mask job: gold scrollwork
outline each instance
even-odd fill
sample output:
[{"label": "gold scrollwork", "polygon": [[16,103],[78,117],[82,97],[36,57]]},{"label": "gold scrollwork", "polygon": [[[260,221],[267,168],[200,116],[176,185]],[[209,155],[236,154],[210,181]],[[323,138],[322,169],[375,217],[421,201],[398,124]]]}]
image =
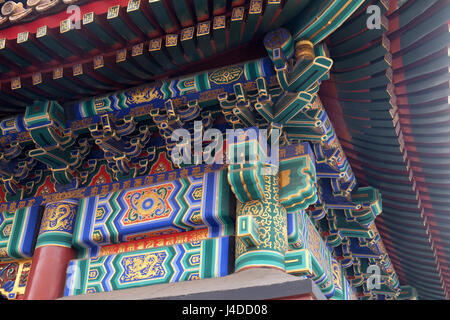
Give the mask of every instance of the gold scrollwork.
[{"label": "gold scrollwork", "polygon": [[59,204],[51,204],[47,206],[44,212],[41,225],[40,234],[46,232],[56,231],[71,232],[75,215],[76,210],[76,205],[65,203]]},{"label": "gold scrollwork", "polygon": [[[285,253],[288,244],[287,239],[286,210],[279,202],[278,191],[278,177],[264,176],[264,199],[253,201],[238,205],[238,216],[247,216],[251,215],[257,217],[258,227],[258,234],[259,242],[258,249],[267,249]],[[245,252],[246,248],[242,241],[236,241],[236,254],[238,256]]]},{"label": "gold scrollwork", "polygon": [[161,98],[162,97],[157,89],[154,87],[148,88],[150,87],[142,87],[129,91],[127,94],[127,105],[137,104],[149,102],[155,99]]},{"label": "gold scrollwork", "polygon": [[227,84],[237,81],[241,76],[243,73],[243,68],[241,67],[236,66],[228,68],[217,70],[210,74],[209,79],[212,82],[218,85]]}]

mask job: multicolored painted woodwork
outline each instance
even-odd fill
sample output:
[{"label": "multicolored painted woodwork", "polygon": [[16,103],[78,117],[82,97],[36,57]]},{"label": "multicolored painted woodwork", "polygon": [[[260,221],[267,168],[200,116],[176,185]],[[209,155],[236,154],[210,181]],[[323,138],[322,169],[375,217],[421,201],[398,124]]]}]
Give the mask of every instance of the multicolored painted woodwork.
[{"label": "multicolored painted woodwork", "polygon": [[249,248],[258,246],[260,242],[258,232],[259,223],[255,217],[251,215],[245,216],[239,216],[237,221],[237,225],[236,236],[241,239],[245,246]]},{"label": "multicolored painted woodwork", "polygon": [[[390,299],[402,296],[398,278],[375,223],[382,211],[380,191],[369,187],[358,187],[353,168],[363,186],[373,184],[382,190],[390,231],[417,242],[417,234],[404,234],[395,227],[398,198],[409,200],[406,212],[425,216],[426,208],[442,220],[442,206],[423,196],[433,194],[423,182],[445,180],[435,177],[435,169],[418,170],[416,163],[423,161],[422,151],[428,129],[412,129],[413,115],[428,113],[429,108],[404,108],[411,104],[431,103],[434,111],[444,110],[445,89],[415,78],[427,75],[424,66],[416,70],[417,61],[434,53],[441,58],[430,68],[446,77],[446,51],[423,54],[424,42],[411,36],[414,32],[425,37],[441,24],[436,41],[446,39],[445,16],[430,5],[433,24],[407,24],[418,4],[409,4],[390,17],[397,32],[387,34],[387,19],[382,15],[381,29],[367,30],[367,7],[378,4],[382,14],[390,15],[384,0],[250,1],[216,1],[209,8],[204,1],[165,1],[113,0],[95,7],[83,6],[82,29],[71,29],[69,18],[60,22],[62,14],[34,32],[11,34],[0,40],[1,72],[1,112],[24,107],[25,115],[0,121],[0,206],[5,221],[27,207],[46,205],[33,264],[34,298],[43,295],[45,283],[52,275],[50,256],[62,257],[54,274],[65,279],[65,263],[78,252],[79,260],[72,261],[66,290],[69,295],[113,290],[155,283],[174,282],[192,278],[225,275],[233,270],[222,268],[222,261],[231,261],[238,271],[252,267],[270,267],[313,278],[329,299]],[[255,127],[280,130],[280,167],[264,161],[273,150],[265,151],[258,140],[244,134],[224,143],[229,153],[240,154],[242,146],[250,162],[172,170],[183,165],[169,160],[173,148],[172,133],[178,129],[186,130],[194,143],[201,139],[194,129],[194,120],[201,120],[204,131],[218,126],[220,131]],[[18,247],[0,251],[8,260],[31,257],[33,244],[27,240]],[[237,64],[221,53],[247,43],[258,48]],[[373,265],[381,269],[381,288],[369,288],[370,269]],[[389,251],[401,253],[392,262],[403,261],[409,249],[397,248],[388,240]],[[434,254],[419,258],[423,263],[446,254],[432,241]],[[210,58],[213,68],[207,72],[192,63]],[[233,220],[234,210],[230,189],[238,200],[237,221]],[[47,51],[53,51],[64,64],[56,67]],[[443,281],[434,279],[432,285],[418,283],[425,291]],[[61,296],[58,283],[52,287],[52,298]],[[236,235],[236,257],[232,250],[231,235]],[[62,46],[56,38],[63,38],[73,51]],[[403,215],[411,225],[422,224]],[[412,203],[419,198],[421,213]],[[400,190],[391,180],[402,180]],[[429,125],[430,114],[420,123]],[[408,113],[405,123],[398,114]],[[386,232],[383,216],[380,230]],[[204,242],[211,251],[202,252]],[[214,265],[218,270],[201,270]],[[408,192],[412,179],[414,193]],[[381,171],[378,162],[387,164]],[[388,36],[394,40],[390,48]]]},{"label": "multicolored painted woodwork", "polygon": [[335,290],[334,295],[329,298],[331,300],[353,300],[352,288],[349,283],[346,277],[345,278],[345,273],[340,263],[336,259],[332,258],[332,264],[333,276],[334,286]]},{"label": "multicolored painted woodwork", "polygon": [[49,167],[52,172],[54,179],[61,184],[70,184],[74,177],[74,171],[81,165],[84,158],[90,151],[90,147],[87,140],[83,139],[78,141],[80,148],[74,148],[77,137],[73,135],[71,130],[66,127],[66,119],[64,109],[57,103],[53,101],[47,101],[43,102],[36,102],[31,106],[27,107],[24,118],[25,127],[30,134],[31,138],[38,148],[30,151],[28,156],[43,163]]},{"label": "multicolored painted woodwork", "polygon": [[[280,52],[293,50],[293,43],[288,44],[292,49],[282,48],[288,38],[288,31],[281,29],[268,34],[265,39],[266,47],[273,62],[276,70],[278,83],[285,92],[276,103],[283,106],[278,114],[283,116],[282,122],[288,141],[308,141],[313,143],[316,160],[317,175],[321,178],[329,178],[333,194],[348,198],[356,184],[355,178],[342,149],[337,139],[332,125],[317,94],[321,82],[328,78],[328,73],[333,63],[327,56],[327,51],[323,44],[313,48],[312,43],[306,41],[298,42],[296,57],[297,61],[290,60],[283,56]],[[265,102],[259,100],[255,107],[268,122],[275,119],[270,117],[270,109],[271,99],[265,98]],[[319,187],[318,204],[325,202],[331,205],[330,201],[323,199],[323,181]],[[300,106],[295,104],[292,98],[296,96],[306,98]],[[325,211],[323,209],[319,215],[323,215]],[[308,47],[305,52],[304,46]]]},{"label": "multicolored painted woodwork", "polygon": [[264,166],[268,164],[268,152],[266,147],[262,145],[261,137],[257,128],[251,128],[238,132],[231,141],[227,141],[227,156],[230,162],[228,170],[228,180],[237,199],[242,203],[255,200],[259,200],[264,198],[263,178],[264,172]]},{"label": "multicolored painted woodwork", "polygon": [[316,203],[317,199],[316,182],[316,175],[314,163],[314,155],[308,144],[301,144],[296,147],[302,149],[303,149],[304,156],[298,156],[286,159],[280,160],[279,187],[279,202],[285,207],[288,212],[303,210]]},{"label": "multicolored painted woodwork", "polygon": [[101,246],[141,239],[156,235],[196,230],[207,228],[209,237],[230,236],[234,231],[233,205],[229,186],[226,179],[227,171],[217,171],[198,175],[186,176],[180,179],[175,179],[145,187],[138,187],[110,193],[100,196],[88,197],[81,200],[74,232],[73,245],[80,251],[80,257],[98,255]]},{"label": "multicolored painted woodwork", "polygon": [[75,222],[77,215],[79,200],[77,199],[67,199],[59,202],[47,204],[44,211],[41,222],[36,244],[36,248],[48,246],[58,246],[67,248],[71,248]]},{"label": "multicolored painted woodwork", "polygon": [[290,23],[289,28],[293,32],[295,40],[306,39],[315,44],[319,43],[333,32],[359,8],[364,2],[364,0],[348,0],[330,1],[325,0],[321,1],[315,1],[310,4],[302,14],[302,19],[300,20],[295,19]]},{"label": "multicolored painted woodwork", "polygon": [[[315,186],[316,180],[314,166],[314,156],[309,145],[305,143],[294,146],[295,150],[295,155],[286,156],[286,151],[282,152],[280,164],[264,164],[267,154],[262,154],[261,146],[257,136],[250,135],[250,130],[257,131],[252,129],[247,129],[233,141],[228,141],[228,151],[231,155],[250,160],[242,164],[229,164],[228,178],[233,192],[238,200],[237,214],[236,267],[237,271],[258,267],[269,267],[284,270],[284,256],[287,249],[287,224],[286,215],[289,210],[303,209],[316,202]],[[270,165],[277,166],[277,170],[267,170]],[[270,153],[276,152],[273,148]]]},{"label": "multicolored painted woodwork", "polygon": [[233,272],[233,255],[232,250],[234,241],[232,237],[220,237],[190,243],[142,250],[99,257],[95,258],[74,260],[69,263],[67,274],[67,280],[64,295],[68,296],[88,293],[103,292],[163,283],[186,281],[190,280],[221,277]]},{"label": "multicolored painted woodwork", "polygon": [[[127,116],[118,121],[113,121],[109,115],[100,115],[101,124],[93,124],[89,126],[90,134],[94,140],[95,144],[102,150],[108,167],[112,172],[115,180],[122,180],[131,177],[135,177],[139,174],[144,174],[148,170],[147,161],[152,161],[155,153],[154,147],[146,148],[149,142],[153,131],[148,125],[143,125],[136,129],[136,123],[132,116]],[[144,152],[148,153],[147,159],[143,160],[138,163],[133,163],[132,159],[135,159]]]},{"label": "multicolored painted woodwork", "polygon": [[248,216],[252,216],[258,226],[257,233],[258,244],[255,246],[248,246],[246,240],[248,237],[244,235],[244,239],[237,237],[236,242],[236,271],[241,271],[249,268],[262,267],[274,268],[284,270],[284,257],[287,246],[287,237],[286,210],[279,201],[278,176],[267,175],[263,177],[263,187],[264,195],[263,199],[250,201],[243,203],[238,203],[237,212],[238,222],[242,222],[242,218]]},{"label": "multicolored painted woodwork", "polygon": [[0,294],[6,298],[10,300],[16,299],[20,299],[24,294],[28,279],[31,266],[31,260],[19,260],[21,261],[0,262]]},{"label": "multicolored painted woodwork", "polygon": [[[266,78],[269,82],[274,73],[269,59],[266,58],[242,64],[236,65],[198,74],[189,75],[184,77],[135,88],[108,96],[102,96],[75,104],[75,113],[78,120],[108,112],[110,112],[126,109],[139,107],[151,103],[152,107],[162,113],[161,116],[176,116],[177,114],[185,121],[191,120],[198,116],[198,110],[194,109],[189,112],[183,111],[181,107],[186,106],[190,102],[197,101],[201,105],[208,104],[208,102],[216,100],[218,95],[227,92],[233,92],[233,85],[240,83],[244,86],[250,86],[251,82],[261,77]],[[152,116],[158,116],[158,113]]]},{"label": "multicolored painted woodwork", "polygon": [[367,226],[374,222],[376,217],[382,212],[381,195],[378,190],[371,187],[365,187],[363,188],[358,188],[352,195],[352,201],[357,204],[361,206],[361,209],[353,211],[356,221],[362,225]]},{"label": "multicolored painted woodwork", "polygon": [[[150,111],[152,120],[156,123],[169,151],[174,144],[168,140],[174,129],[179,128],[180,119],[188,123],[198,116],[201,108],[219,99],[221,109],[229,123],[234,127],[255,122],[249,120],[252,116],[249,109],[241,107],[248,97],[253,102],[254,79],[259,92],[264,95],[273,94],[274,98],[280,95],[280,88],[274,87],[274,80],[271,62],[267,59],[262,59],[244,64],[164,82],[160,87],[152,86],[137,88],[113,96],[105,97],[80,103],[84,111],[79,114],[83,117],[90,116],[95,118],[97,114],[117,110],[117,114],[99,116],[93,123],[92,118],[88,118],[83,130],[88,129],[104,153],[108,165],[106,169],[116,181],[148,173],[148,162],[152,160],[152,149],[146,149],[145,145],[149,140],[149,134],[153,131],[152,126],[145,125],[139,128],[139,134],[135,136],[123,137],[134,130],[136,120],[142,121],[149,120],[148,111]],[[75,184],[86,183],[88,172],[92,170],[98,170],[102,163],[90,158],[77,168]],[[296,109],[297,104],[296,100],[307,92],[298,95],[290,93],[279,99],[281,109],[287,103],[290,109],[282,114],[289,114]],[[41,177],[39,181],[28,181],[29,187],[20,189],[21,193],[16,195],[19,199],[35,191],[46,180]],[[207,112],[203,117],[204,131],[212,125],[213,118],[218,116]],[[67,127],[78,134],[84,132],[73,122],[68,122]],[[144,149],[148,157],[138,161],[131,161]],[[81,149],[87,152],[86,145],[91,144],[82,138],[79,143]],[[111,105],[127,101],[122,107],[115,108]],[[238,98],[232,101],[228,97],[233,92]],[[316,51],[320,54],[325,54],[320,45]],[[295,141],[302,137],[293,135]],[[67,169],[60,172],[67,175]],[[311,139],[311,136],[305,136],[304,139]],[[192,130],[190,123],[186,128]],[[121,119],[118,125],[116,119]],[[59,182],[64,182],[63,176]],[[297,73],[302,70],[297,68]],[[103,130],[107,136],[103,136]],[[55,176],[55,171],[51,172]]]},{"label": "multicolored painted woodwork", "polygon": [[129,241],[121,243],[101,246],[99,251],[98,256],[110,255],[125,252],[131,252],[146,249],[160,247],[171,246],[169,245],[188,243],[192,242],[205,240],[209,238],[209,232],[206,228],[204,229],[177,233],[173,233],[156,236],[152,236],[142,239]]},{"label": "multicolored painted woodwork", "polygon": [[[362,0],[335,1],[323,0],[314,2],[291,0],[287,2],[252,0],[247,3],[230,1],[213,2],[211,9],[205,4],[205,10],[199,2],[177,4],[166,6],[163,1],[115,0],[95,5],[78,0],[83,17],[78,28],[71,28],[70,11],[65,14],[66,5],[58,4],[48,12],[50,20],[46,19],[28,7],[22,11],[30,15],[29,19],[42,18],[24,26],[31,29],[18,33],[14,25],[10,25],[11,17],[0,17],[0,23],[6,32],[2,39],[0,54],[8,63],[1,64],[1,71],[7,74],[3,80],[11,89],[0,97],[4,104],[22,108],[35,99],[46,100],[60,98],[62,103],[88,95],[102,94],[115,88],[121,88],[153,78],[159,78],[162,73],[175,73],[177,69],[236,48],[243,44],[248,46],[270,30],[284,25],[297,37],[308,38],[316,45],[334,31],[361,5]],[[48,51],[54,52],[58,59],[71,62],[55,67],[55,61]],[[130,41],[136,43],[128,56],[125,44]],[[71,51],[57,41],[61,37],[70,45]],[[37,71],[26,73],[30,65],[38,66]],[[18,69],[20,77],[11,75],[9,71]],[[308,27],[297,21],[311,21]],[[94,64],[94,70],[86,71],[88,65]],[[116,51],[121,52],[118,58],[110,53]],[[90,55],[91,61],[86,61],[86,52]],[[42,27],[30,28],[33,23]]]},{"label": "multicolored painted woodwork", "polygon": [[340,245],[345,237],[350,237],[364,239],[368,242],[374,241],[377,238],[378,234],[374,223],[367,227],[357,222],[353,214],[354,211],[348,210],[329,209],[327,213],[326,219],[322,219],[320,222],[325,237],[328,245],[332,247],[336,247]]},{"label": "multicolored painted woodwork", "polygon": [[299,211],[288,214],[288,229],[289,249],[286,253],[285,258],[286,273],[298,276],[306,276],[312,278],[322,291],[328,298],[333,296],[335,292],[332,263],[332,255],[308,215],[303,211]]},{"label": "multicolored painted woodwork", "polygon": [[[359,298],[393,299],[398,297],[399,292],[398,287],[398,279],[382,242],[373,217],[371,222],[358,220],[356,213],[361,211],[361,208],[354,210],[342,209],[329,209],[326,215],[326,219],[321,218],[319,222],[319,229],[326,240],[326,242],[332,249],[333,254],[344,268],[346,276],[350,281],[352,286],[357,289]],[[374,216],[378,215],[381,209],[379,204],[380,200],[379,194],[376,190],[369,188],[361,188],[360,192],[355,193],[355,199],[360,199],[358,207],[365,207],[368,212],[371,212],[370,208],[375,212]],[[362,266],[366,270],[371,265],[377,268],[379,276],[379,284],[375,287],[368,287],[368,282],[372,275],[361,271]]]},{"label": "multicolored painted woodwork", "polygon": [[[79,199],[99,195],[105,195],[108,193],[125,189],[150,185],[156,182],[171,181],[169,180],[177,179],[191,175],[198,175],[209,172],[223,170],[227,166],[223,164],[201,165],[193,167],[189,167],[179,170],[173,170],[173,164],[166,159],[163,155],[150,167],[150,174],[141,176],[136,178],[132,178],[119,181],[113,181],[113,178],[104,167],[102,170],[102,162],[98,162],[100,168],[92,178],[91,183],[86,187],[64,190],[61,192],[57,192],[47,175],[46,183],[38,188],[38,191],[35,197],[17,201],[12,201],[1,204],[0,210],[10,212],[14,212],[19,207],[37,206],[68,199]],[[160,171],[164,168],[171,170],[169,171]]]},{"label": "multicolored painted woodwork", "polygon": [[[448,254],[438,248],[448,247],[448,242],[442,235],[446,227],[443,186],[449,184],[443,169],[447,164],[442,156],[449,137],[439,128],[446,118],[445,112],[448,108],[447,89],[448,50],[442,43],[448,43],[447,19],[444,12],[448,11],[449,3],[437,1],[425,2],[403,1],[365,1],[358,11],[328,39],[328,45],[334,64],[331,81],[321,85],[321,97],[333,122],[339,129],[337,133],[360,184],[377,187],[383,195],[383,216],[377,219],[377,225],[383,238],[387,238],[386,245],[400,280],[416,287],[421,297],[425,299],[444,299],[449,297],[449,281],[447,276],[443,276],[448,268]],[[375,4],[380,10],[381,18],[380,29],[367,30],[367,8]],[[371,221],[372,213],[365,215]],[[441,147],[435,147],[438,140]],[[421,251],[420,256],[412,254]]]},{"label": "multicolored painted woodwork", "polygon": [[40,211],[38,206],[18,209],[12,214],[5,212],[0,214],[0,262],[3,262],[31,258],[33,255],[35,242],[36,242],[37,229],[40,219]]}]

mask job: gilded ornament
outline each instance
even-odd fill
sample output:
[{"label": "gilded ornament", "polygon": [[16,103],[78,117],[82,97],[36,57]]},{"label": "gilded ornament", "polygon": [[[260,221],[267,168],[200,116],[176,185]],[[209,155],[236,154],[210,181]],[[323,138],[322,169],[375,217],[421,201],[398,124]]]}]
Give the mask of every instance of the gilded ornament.
[{"label": "gilded ornament", "polygon": [[162,278],[166,273],[163,265],[162,265],[167,256],[167,252],[159,252],[155,253],[144,254],[128,257],[124,257],[121,261],[122,266],[124,270],[123,274],[120,278],[120,282],[124,283],[158,278]]},{"label": "gilded ornament", "polygon": [[139,104],[149,102],[155,99],[158,99],[163,98],[162,97],[158,90],[154,87],[141,87],[129,91],[126,93],[127,99],[126,104],[127,102],[127,105]]},{"label": "gilded ornament", "polygon": [[40,234],[47,232],[56,231],[71,232],[73,226],[73,222],[75,217],[75,211],[76,206],[71,204],[51,204],[46,207],[44,212],[41,224]]},{"label": "gilded ornament", "polygon": [[243,69],[241,67],[235,66],[236,67],[232,67],[224,69],[217,70],[210,74],[209,79],[212,82],[218,85],[229,84],[236,81],[241,77],[243,73]]}]

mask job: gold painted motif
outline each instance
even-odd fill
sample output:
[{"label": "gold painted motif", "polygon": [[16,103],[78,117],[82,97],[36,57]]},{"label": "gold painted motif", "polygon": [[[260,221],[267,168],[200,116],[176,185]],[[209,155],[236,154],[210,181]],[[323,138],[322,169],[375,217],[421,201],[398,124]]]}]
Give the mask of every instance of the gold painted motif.
[{"label": "gold painted motif", "polygon": [[75,64],[73,67],[73,76],[78,76],[83,74],[83,68],[82,64]]},{"label": "gold painted motif", "polygon": [[181,41],[189,40],[193,38],[194,34],[195,27],[194,29],[193,25],[192,27],[184,28],[181,33]]},{"label": "gold painted motif", "polygon": [[98,243],[104,242],[102,241],[104,240],[103,236],[100,231],[96,230],[98,231],[94,231],[92,240]]},{"label": "gold painted motif", "polygon": [[60,23],[60,33],[64,33],[68,31],[70,31],[71,27],[71,19],[69,18],[70,19],[62,20]]},{"label": "gold painted motif", "polygon": [[231,22],[232,21],[238,21],[243,20],[245,9],[244,7],[235,7],[232,12]]},{"label": "gold painted motif", "polygon": [[140,0],[130,0],[127,7],[127,12],[130,12],[138,10],[140,7]]},{"label": "gold painted motif", "polygon": [[38,38],[43,37],[47,35],[47,26],[42,26],[37,29],[36,38]]},{"label": "gold painted motif", "polygon": [[191,274],[188,278],[188,280],[196,280],[200,279],[200,277],[199,273],[195,273]]},{"label": "gold painted motif", "polygon": [[51,204],[47,205],[43,215],[39,234],[54,231],[71,232],[73,226],[73,222],[75,217],[76,211],[77,206],[73,204],[67,203],[59,203],[55,204]]},{"label": "gold painted motif", "polygon": [[166,47],[172,47],[177,45],[178,41],[178,34],[169,34],[167,35],[166,36]]},{"label": "gold painted motif", "polygon": [[195,254],[197,255],[192,255],[189,259],[190,264],[194,266],[195,265],[199,265],[201,260],[201,258],[200,254]]},{"label": "gold painted motif", "polygon": [[283,188],[290,184],[290,178],[291,170],[285,170],[280,172],[280,188]]},{"label": "gold painted motif", "polygon": [[90,270],[88,276],[88,280],[95,280],[98,276],[98,270],[96,269],[92,269],[94,270]]},{"label": "gold painted motif", "polygon": [[42,83],[42,74],[39,72],[32,74],[32,83],[33,85],[37,85],[41,83]]},{"label": "gold painted motif", "polygon": [[251,14],[261,14],[262,12],[262,0],[251,0],[249,12]]},{"label": "gold painted motif", "polygon": [[297,155],[301,155],[305,154],[304,146],[302,145],[297,145],[295,150],[296,154]]},{"label": "gold painted motif", "polygon": [[203,190],[203,189],[204,188],[200,187],[196,189],[195,189],[193,193],[193,198],[196,200],[198,200],[202,198]]},{"label": "gold painted motif", "polygon": [[157,89],[158,88],[152,87],[140,87],[129,91],[129,94],[127,95],[127,99],[126,103],[129,105],[133,104],[137,104],[149,102],[155,99],[159,99],[163,97],[162,96]]},{"label": "gold painted motif", "polygon": [[116,5],[116,6],[111,7],[108,9],[107,18],[108,19],[110,19],[118,17],[120,8],[120,5]]},{"label": "gold painted motif", "polygon": [[337,261],[333,260],[332,263],[333,275],[334,281],[334,285],[337,290],[343,290],[342,285],[342,272],[340,264]]},{"label": "gold painted motif", "polygon": [[202,22],[197,25],[197,36],[200,36],[205,35],[210,33],[210,21],[205,21],[207,22]]},{"label": "gold painted motif", "polygon": [[220,16],[215,16],[214,18],[213,25],[213,29],[215,30],[220,29],[224,29],[226,26],[226,16],[224,15]]},{"label": "gold painted motif", "polygon": [[155,252],[157,253],[152,253],[136,255],[135,256],[125,257],[121,260],[121,264],[124,270],[120,278],[120,282],[122,283],[159,278],[163,277],[166,273],[163,265],[162,265],[167,256],[167,252]]},{"label": "gold painted motif", "polygon": [[83,25],[85,25],[93,22],[94,20],[94,12],[91,12],[84,14],[83,19]]},{"label": "gold painted motif", "polygon": [[53,79],[55,80],[63,77],[63,67],[58,67],[54,69],[53,74]]},{"label": "gold painted motif", "polygon": [[[287,229],[287,213],[285,208],[280,204],[278,194],[279,190],[278,183],[278,177],[274,176],[264,176],[264,200],[251,201],[246,203],[237,205],[237,210],[238,216],[247,216],[251,215],[255,217],[258,224],[258,237],[259,243],[256,250],[272,250],[280,252],[284,254],[288,248]],[[236,258],[249,250],[242,240],[238,238],[236,242]]]},{"label": "gold painted motif", "polygon": [[116,63],[122,62],[126,60],[127,54],[127,49],[125,48],[123,49],[117,50],[116,53]]},{"label": "gold painted motif", "polygon": [[311,222],[309,218],[307,218],[308,238],[307,242],[308,242],[307,246],[308,248],[319,263],[321,266],[325,266],[326,264],[324,260],[323,256],[321,252],[321,242],[322,240],[316,229]]},{"label": "gold painted motif", "polygon": [[101,56],[98,56],[94,57],[93,63],[94,69],[98,69],[103,67],[104,65],[104,60],[103,56],[99,55]]},{"label": "gold painted motif", "polygon": [[3,232],[3,236],[8,237],[11,235],[12,227],[12,223],[7,225],[3,228],[2,234]]},{"label": "gold painted motif", "polygon": [[214,83],[218,85],[228,84],[237,81],[242,76],[243,72],[243,68],[236,66],[224,69],[220,69],[215,71],[209,75],[209,80]]},{"label": "gold painted motif", "polygon": [[199,225],[203,223],[203,222],[200,211],[197,211],[193,213],[189,220],[190,221],[194,224]]},{"label": "gold painted motif", "polygon": [[98,208],[97,207],[95,219],[97,220],[101,220],[104,216],[105,212],[106,213],[104,208],[102,207]]},{"label": "gold painted motif", "polygon": [[162,42],[162,38],[157,38],[159,39],[152,39],[150,42],[149,51],[157,51],[161,49]]},{"label": "gold painted motif", "polygon": [[156,191],[150,190],[143,192],[139,199],[135,202],[132,203],[133,208],[138,212],[142,220],[147,220],[152,219],[158,217],[167,213],[166,202],[167,192],[165,188],[161,188]]},{"label": "gold painted motif", "polygon": [[23,43],[27,41],[28,41],[29,37],[29,32],[25,31],[26,32],[22,32],[17,35],[17,42],[18,44]]},{"label": "gold painted motif", "polygon": [[11,300],[16,299],[21,295],[25,294],[25,292],[31,268],[32,260],[20,260],[22,261],[17,261],[0,264],[0,294]]},{"label": "gold painted motif", "polygon": [[144,43],[139,43],[141,44],[138,44],[132,47],[132,54],[133,58],[135,56],[142,55],[143,53]]},{"label": "gold painted motif", "polygon": [[21,88],[21,81],[20,77],[16,77],[11,80],[11,88],[12,90],[16,90]]}]

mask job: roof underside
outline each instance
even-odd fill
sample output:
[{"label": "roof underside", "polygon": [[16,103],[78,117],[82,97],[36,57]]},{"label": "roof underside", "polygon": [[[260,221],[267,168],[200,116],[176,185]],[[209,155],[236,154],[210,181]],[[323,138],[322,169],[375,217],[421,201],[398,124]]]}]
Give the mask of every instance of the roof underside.
[{"label": "roof underside", "polygon": [[257,3],[243,0],[187,1],[144,1],[110,0],[106,1],[90,1],[80,6],[81,12],[80,29],[70,29],[68,19],[71,15],[64,11],[28,22],[11,26],[0,31],[0,50],[1,91],[0,96],[0,116],[22,113],[35,99],[55,99],[62,104],[88,97],[186,73],[196,72],[200,66],[216,67],[254,58],[265,55],[262,38],[268,31],[283,25],[303,11],[310,1],[272,1],[263,8]]},{"label": "roof underside", "polygon": [[[377,37],[372,36],[376,31],[352,35],[358,17],[351,19],[329,38],[331,58],[335,61],[332,81],[321,86],[321,96],[359,183],[368,184],[380,190],[383,196],[383,214],[376,222],[401,282],[408,283],[417,289],[421,298],[436,299],[448,298],[450,282],[450,219],[449,208],[450,182],[449,79],[449,56],[448,51],[449,35],[448,20],[450,9],[449,1],[391,1],[391,9],[385,13],[388,19]],[[369,41],[371,46],[358,47]]]},{"label": "roof underside", "polygon": [[[448,22],[450,0],[391,0],[389,5],[383,0],[366,0],[357,12],[326,40],[334,64],[330,80],[322,83],[320,96],[360,185],[370,185],[380,190],[383,196],[383,215],[377,219],[377,225],[401,283],[415,287],[422,299],[449,299],[450,279],[450,136]],[[51,9],[47,15],[30,16],[22,21],[2,25],[0,31],[0,118],[22,113],[35,100],[56,100],[69,106],[75,101],[137,85],[197,71],[202,67],[213,68],[267,55],[261,40],[267,32],[307,13],[314,0],[264,1],[261,7],[255,5],[257,1],[234,0],[144,1],[110,0],[106,1],[81,1],[81,29],[70,29],[64,21],[70,16],[65,10],[67,3]],[[384,13],[380,29],[368,30],[366,9],[370,5],[378,5]]]}]

